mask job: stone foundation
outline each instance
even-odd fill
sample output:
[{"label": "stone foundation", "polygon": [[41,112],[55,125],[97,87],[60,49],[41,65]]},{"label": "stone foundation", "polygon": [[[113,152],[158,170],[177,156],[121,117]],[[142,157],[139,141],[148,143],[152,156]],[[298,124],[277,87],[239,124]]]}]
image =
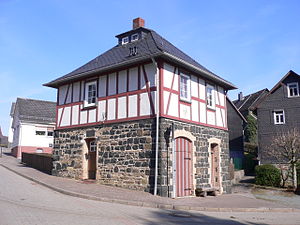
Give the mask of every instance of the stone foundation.
[{"label": "stone foundation", "polygon": [[[84,178],[85,168],[84,162],[85,158],[86,139],[87,131],[94,133],[95,138],[97,145],[97,171],[96,178],[99,183],[104,184],[118,186],[132,189],[145,191],[153,193],[154,181],[155,149],[155,137],[156,123],[155,119],[145,119],[145,120],[117,123],[119,124],[104,124],[91,127],[66,129],[57,131],[55,137],[53,171],[53,175],[80,179]],[[229,160],[228,137],[228,132],[223,130],[175,121],[163,118],[160,118],[159,159],[158,194],[162,196],[171,197],[173,192],[172,179],[172,146],[171,127],[173,122],[177,131],[184,131],[194,137],[194,188],[206,187],[210,187],[209,156],[209,139],[213,138],[220,140],[221,173],[223,192],[230,193],[230,182],[228,170]]]}]

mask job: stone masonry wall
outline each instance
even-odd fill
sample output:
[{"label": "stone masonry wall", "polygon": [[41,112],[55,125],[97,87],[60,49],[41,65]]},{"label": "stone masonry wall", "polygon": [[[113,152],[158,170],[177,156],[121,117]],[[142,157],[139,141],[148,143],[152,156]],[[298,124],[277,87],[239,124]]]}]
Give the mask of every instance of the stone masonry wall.
[{"label": "stone masonry wall", "polygon": [[170,197],[173,191],[172,184],[172,153],[171,132],[171,128],[172,122],[174,122],[175,130],[184,130],[189,132],[197,138],[194,144],[196,152],[193,153],[196,160],[197,161],[193,162],[196,172],[194,176],[196,180],[196,188],[206,187],[210,187],[209,161],[208,162],[209,152],[209,146],[208,139],[212,138],[216,138],[221,140],[221,150],[220,154],[221,166],[221,172],[223,192],[226,193],[231,193],[231,183],[229,175],[229,137],[227,131],[183,122],[176,121],[168,119],[161,119],[160,124],[160,141],[159,168],[160,174],[159,181],[160,183],[158,192],[163,196],[168,196]]},{"label": "stone masonry wall", "polygon": [[154,162],[152,158],[154,157],[152,148],[155,148],[154,137],[155,133],[155,120],[151,119],[142,120],[115,124],[110,124],[93,127],[59,130],[58,135],[55,139],[54,152],[54,164],[53,175],[81,179],[83,171],[82,166],[84,137],[87,131],[95,130],[96,139],[98,152],[97,179],[99,183],[129,188],[138,190],[149,191],[153,185],[153,168]]},{"label": "stone masonry wall", "polygon": [[[100,183],[145,191],[153,193],[154,181],[155,147],[155,119],[146,119],[144,120],[126,122],[115,124],[104,124],[92,127],[67,129],[56,132],[54,150],[54,168],[52,172],[54,175],[78,179],[82,178],[83,168],[82,170],[83,148],[84,138],[87,131],[94,130],[98,149],[97,181]],[[194,157],[197,160],[193,163],[196,171],[195,178],[196,188],[205,187],[210,187],[209,163],[208,159],[209,155],[209,138],[217,138],[221,140],[221,171],[223,191],[230,194],[230,182],[228,169],[229,161],[228,132],[223,130],[196,125],[163,118],[160,118],[159,158],[158,185],[158,195],[168,197],[172,197],[172,159],[171,126],[173,121],[176,130],[186,130],[196,137]]]}]

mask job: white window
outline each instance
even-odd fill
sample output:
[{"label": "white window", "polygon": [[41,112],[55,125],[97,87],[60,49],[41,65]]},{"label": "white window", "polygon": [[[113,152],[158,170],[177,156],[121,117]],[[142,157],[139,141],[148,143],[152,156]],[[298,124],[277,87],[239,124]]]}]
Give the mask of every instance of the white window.
[{"label": "white window", "polygon": [[94,106],[96,105],[97,91],[97,82],[96,81],[92,82],[86,83],[85,90],[85,105],[84,105],[85,107]]},{"label": "white window", "polygon": [[91,141],[90,144],[90,152],[95,152],[97,149],[97,145],[95,141]]},{"label": "white window", "polygon": [[131,42],[138,40],[138,36],[139,38],[138,34],[133,34],[131,37]]},{"label": "white window", "polygon": [[288,83],[287,85],[288,93],[288,97],[292,97],[299,96],[299,87],[297,82],[292,82],[294,83]]},{"label": "white window", "polygon": [[210,108],[215,108],[215,100],[214,91],[214,87],[211,85],[207,85],[206,90],[206,95],[207,107]]},{"label": "white window", "polygon": [[127,44],[129,42],[129,38],[127,37],[123,37],[122,40],[122,44]]},{"label": "white window", "polygon": [[284,112],[283,110],[277,110],[273,112],[274,116],[274,124],[283,124],[285,123],[285,119]]},{"label": "white window", "polygon": [[190,90],[191,92],[190,87],[190,76],[181,73],[180,76],[180,98],[181,100],[190,101],[190,95],[191,97]]}]

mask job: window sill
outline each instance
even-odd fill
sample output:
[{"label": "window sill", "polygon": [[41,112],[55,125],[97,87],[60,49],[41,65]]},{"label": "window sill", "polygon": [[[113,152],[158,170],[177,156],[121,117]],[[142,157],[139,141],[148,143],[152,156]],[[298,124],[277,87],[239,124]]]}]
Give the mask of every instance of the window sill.
[{"label": "window sill", "polygon": [[207,110],[214,111],[216,111],[216,109],[217,108],[213,107],[207,105]]},{"label": "window sill", "polygon": [[92,109],[96,109],[97,107],[97,105],[93,105],[89,106],[85,106],[80,110],[83,111]]},{"label": "window sill", "polygon": [[179,98],[181,99],[178,99],[182,102],[186,103],[191,104],[191,98],[190,100],[186,99]]}]

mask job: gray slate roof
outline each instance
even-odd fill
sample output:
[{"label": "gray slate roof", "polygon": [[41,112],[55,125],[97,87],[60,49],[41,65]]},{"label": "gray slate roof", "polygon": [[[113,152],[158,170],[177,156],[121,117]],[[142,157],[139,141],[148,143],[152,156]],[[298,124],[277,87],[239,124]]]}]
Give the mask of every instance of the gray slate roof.
[{"label": "gray slate roof", "polygon": [[255,110],[256,105],[260,102],[260,99],[266,95],[269,92],[268,89],[263,89],[261,90],[256,92],[248,95],[242,98],[244,99],[241,100],[237,100],[233,101],[234,104],[237,108],[244,116],[247,115],[248,111],[251,110],[249,111]]},{"label": "gray slate roof", "polygon": [[55,123],[56,111],[56,102],[53,102],[41,100],[27,99],[21,98],[17,98],[17,100],[15,106],[18,110],[19,114],[19,119],[22,121],[26,122],[43,123],[41,124],[48,123]]},{"label": "gray slate roof", "polygon": [[[123,45],[117,45],[84,65],[75,70],[44,85],[51,87],[57,87],[65,82],[78,79],[92,74],[98,72],[103,72],[123,66],[133,64],[139,61],[148,60],[153,57],[163,57],[178,63],[184,64],[187,69],[195,70],[203,76],[220,84],[227,89],[235,89],[236,87],[231,83],[218,76],[210,71],[173,45],[154,31],[141,27],[126,33],[142,31],[145,34],[142,39],[134,42]],[[137,47],[138,51],[138,54],[134,56],[129,56],[130,48]],[[118,37],[122,35],[122,34],[115,36]]]}]

